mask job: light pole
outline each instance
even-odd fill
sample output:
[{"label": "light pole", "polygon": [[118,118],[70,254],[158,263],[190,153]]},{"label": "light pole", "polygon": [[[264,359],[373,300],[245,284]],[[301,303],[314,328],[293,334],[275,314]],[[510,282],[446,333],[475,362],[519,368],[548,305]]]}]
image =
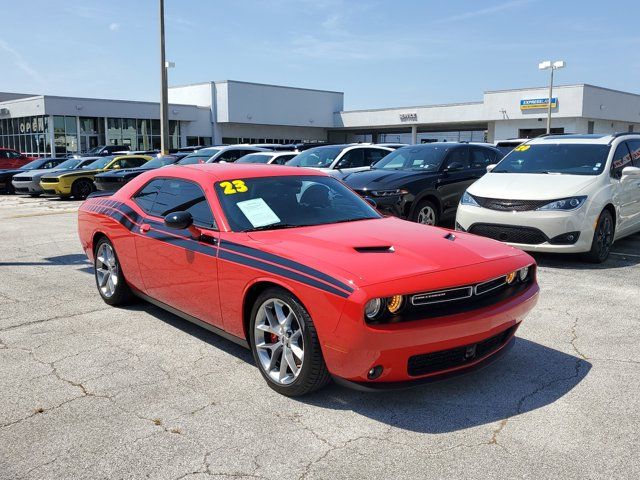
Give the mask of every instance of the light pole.
[{"label": "light pole", "polygon": [[551,116],[553,88],[553,84],[554,70],[560,69],[566,67],[566,62],[562,60],[552,62],[548,60],[539,63],[538,69],[543,70],[550,69],[550,80],[549,89],[548,106],[547,124],[546,133],[550,135],[551,125]]},{"label": "light pole", "polygon": [[159,0],[160,38],[160,52],[161,74],[161,93],[160,112],[161,154],[164,155],[168,154],[169,142],[168,102],[167,69],[167,64],[165,58],[165,39],[164,16],[164,0]]}]

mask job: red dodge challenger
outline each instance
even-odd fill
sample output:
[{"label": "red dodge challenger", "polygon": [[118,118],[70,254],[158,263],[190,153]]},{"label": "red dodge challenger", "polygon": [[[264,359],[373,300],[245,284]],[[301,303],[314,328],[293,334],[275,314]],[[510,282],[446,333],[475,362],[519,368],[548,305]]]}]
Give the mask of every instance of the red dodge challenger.
[{"label": "red dodge challenger", "polygon": [[337,179],[312,170],[249,164],[205,164],[162,168],[144,173],[110,196],[92,196],[80,206],[78,227],[82,246],[94,264],[98,292],[109,305],[122,305],[135,295],[251,349],[256,363],[269,386],[286,396],[302,395],[324,386],[331,378],[352,386],[369,389],[388,388],[434,380],[489,363],[510,347],[517,327],[537,301],[536,263],[522,251],[489,239],[383,216]]}]

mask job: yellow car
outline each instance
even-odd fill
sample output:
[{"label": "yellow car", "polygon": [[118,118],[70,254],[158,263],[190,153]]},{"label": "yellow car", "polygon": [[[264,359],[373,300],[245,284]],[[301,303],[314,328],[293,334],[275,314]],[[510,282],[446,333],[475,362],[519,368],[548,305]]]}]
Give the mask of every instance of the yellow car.
[{"label": "yellow car", "polygon": [[40,181],[40,185],[45,194],[50,194],[59,196],[63,198],[72,196],[77,199],[84,199],[96,189],[93,181],[96,174],[115,169],[136,168],[142,165],[154,157],[146,155],[120,155],[116,156],[110,156],[100,157],[88,165],[80,169],[57,171],[42,177]]}]

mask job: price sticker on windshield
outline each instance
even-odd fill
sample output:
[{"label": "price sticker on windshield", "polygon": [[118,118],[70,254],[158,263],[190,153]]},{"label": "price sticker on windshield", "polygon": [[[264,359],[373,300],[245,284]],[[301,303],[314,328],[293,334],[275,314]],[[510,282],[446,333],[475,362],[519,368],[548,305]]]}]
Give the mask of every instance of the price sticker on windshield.
[{"label": "price sticker on windshield", "polygon": [[520,145],[513,150],[516,151],[520,152],[528,150],[531,147],[528,145]]},{"label": "price sticker on windshield", "polygon": [[224,181],[219,183],[220,187],[222,188],[225,195],[230,195],[238,193],[243,193],[248,191],[248,188],[245,183],[241,180],[233,180],[231,181]]}]

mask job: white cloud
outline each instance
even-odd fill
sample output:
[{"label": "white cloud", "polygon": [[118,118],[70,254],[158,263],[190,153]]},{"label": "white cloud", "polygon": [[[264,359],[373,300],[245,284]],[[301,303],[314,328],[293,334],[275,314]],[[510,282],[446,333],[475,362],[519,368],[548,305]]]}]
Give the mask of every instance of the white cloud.
[{"label": "white cloud", "polygon": [[463,20],[498,13],[502,11],[518,8],[526,5],[532,2],[532,0],[514,0],[510,1],[482,9],[470,11],[460,14],[440,19],[435,23],[445,23]]},{"label": "white cloud", "polygon": [[336,14],[332,14],[324,20],[321,24],[322,27],[328,30],[332,30],[336,29],[340,25],[342,18],[340,15]]},{"label": "white cloud", "polygon": [[119,30],[120,26],[118,23],[111,23],[109,26],[109,30],[114,31],[114,32]]},{"label": "white cloud", "polygon": [[14,65],[18,68],[24,72],[34,80],[40,84],[45,84],[45,81],[42,75],[37,71],[32,68],[20,53],[11,47],[7,42],[0,38],[0,50],[3,50],[11,55],[14,59]]}]

